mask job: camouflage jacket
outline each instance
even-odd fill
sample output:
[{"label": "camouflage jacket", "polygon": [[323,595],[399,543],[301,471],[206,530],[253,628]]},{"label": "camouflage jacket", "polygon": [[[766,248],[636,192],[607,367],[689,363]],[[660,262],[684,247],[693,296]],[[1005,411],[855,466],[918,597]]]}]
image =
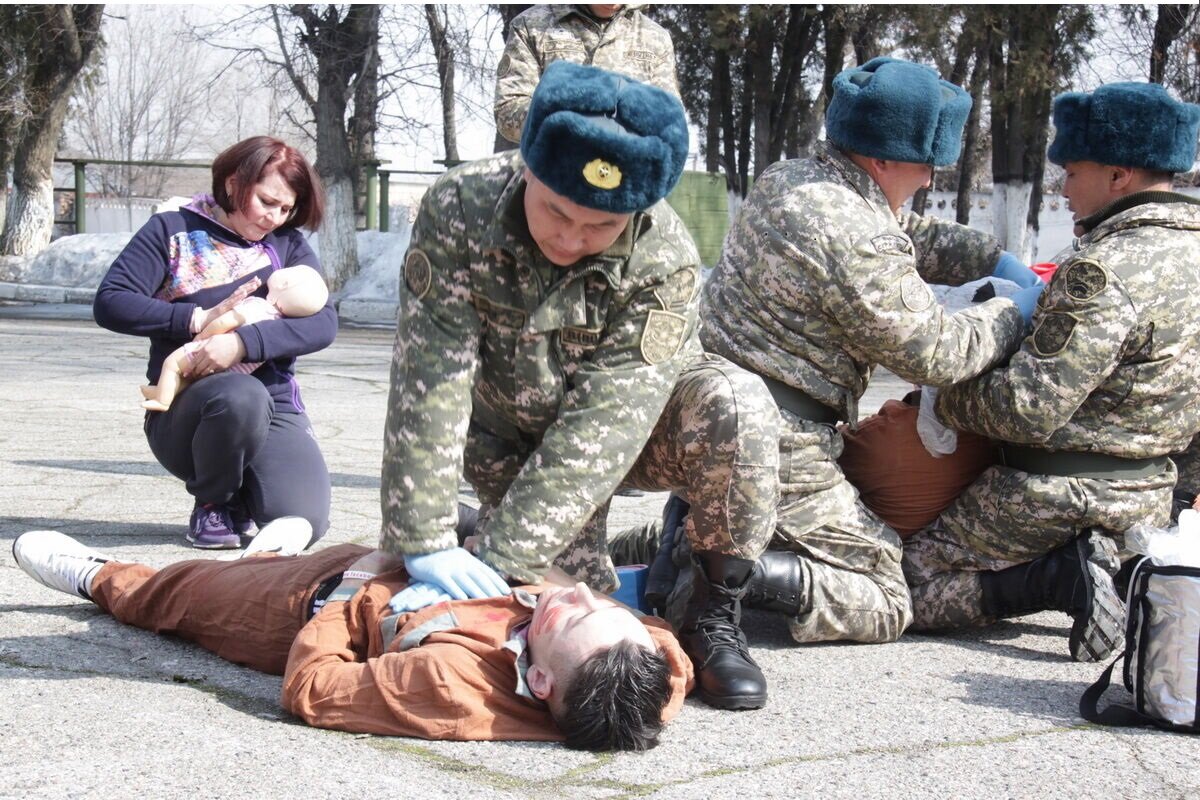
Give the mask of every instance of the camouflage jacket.
[{"label": "camouflage jacket", "polygon": [[1200,284],[1200,206],[1192,199],[1170,194],[1177,202],[1144,202],[1111,215],[1077,241],[1041,297],[1033,319],[1034,329],[1006,367],[941,392],[937,406],[939,417],[949,425],[1015,443],[1034,444],[1054,450],[1091,451],[1130,458],[1153,457],[1183,450],[1200,425],[1200,308],[1194,295]]},{"label": "camouflage jacket", "polygon": [[882,365],[911,382],[942,386],[977,375],[1001,361],[1019,345],[1025,325],[1015,304],[999,297],[953,315],[944,313],[925,281],[957,285],[992,273],[1000,248],[992,237],[950,222],[908,214],[897,217],[870,176],[834,147],[823,143],[814,157],[771,165],[757,180],[726,239],[720,261],[704,288],[701,337],[706,350],[720,354],[751,370],[797,388],[856,421],[858,399],[866,388],[873,365]]},{"label": "camouflage jacket", "polygon": [[455,168],[436,182],[423,197],[405,262],[384,444],[381,548],[396,553],[425,553],[455,546],[456,501],[469,425],[485,432],[501,455],[524,463],[489,519],[476,554],[506,576],[535,582],[618,485],[644,446],[684,364],[700,352],[696,333],[699,287],[698,256],[684,225],[664,201],[632,217],[622,236],[606,251],[563,269],[550,264],[530,238],[524,212],[524,164],[515,151]]},{"label": "camouflage jacket", "polygon": [[564,60],[608,69],[656,86],[678,96],[674,45],[667,31],[647,17],[637,5],[625,6],[610,20],[601,22],[574,5],[536,5],[514,18],[503,55],[497,68],[494,114],[499,133],[512,142],[519,142],[532,95],[546,66],[555,61]]}]

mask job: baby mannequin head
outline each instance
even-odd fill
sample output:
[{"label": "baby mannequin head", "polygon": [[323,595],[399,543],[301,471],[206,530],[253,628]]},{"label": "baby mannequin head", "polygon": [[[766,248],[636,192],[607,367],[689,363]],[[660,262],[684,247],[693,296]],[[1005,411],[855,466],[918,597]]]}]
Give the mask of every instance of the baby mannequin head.
[{"label": "baby mannequin head", "polygon": [[303,317],[313,315],[324,306],[328,299],[328,290],[320,274],[312,267],[304,264],[277,270],[271,274],[267,282],[268,288],[267,301],[271,303],[286,317]]}]

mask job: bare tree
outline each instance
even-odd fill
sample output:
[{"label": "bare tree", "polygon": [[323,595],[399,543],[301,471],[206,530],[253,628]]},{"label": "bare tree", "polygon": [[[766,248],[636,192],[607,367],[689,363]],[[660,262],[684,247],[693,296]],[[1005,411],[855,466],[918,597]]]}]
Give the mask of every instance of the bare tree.
[{"label": "bare tree", "polygon": [[[325,5],[297,4],[253,9],[223,23],[198,29],[196,35],[219,49],[235,52],[234,63],[246,58],[268,67],[268,73],[285,78],[298,102],[281,110],[295,126],[310,132],[316,148],[316,168],[326,188],[327,213],[319,233],[320,254],[331,288],[337,290],[357,271],[356,216],[356,194],[359,187],[361,161],[374,158],[375,109],[352,108],[353,101],[380,102],[379,92],[360,83],[381,80],[379,57],[381,7],[369,5]],[[363,138],[351,145],[349,127]]]},{"label": "bare tree", "polygon": [[458,161],[455,90],[455,49],[448,36],[447,7],[443,5],[425,4],[424,11],[432,46],[436,61],[441,100],[443,139],[445,158],[448,162]]},{"label": "bare tree", "polygon": [[12,160],[13,184],[0,249],[4,254],[25,255],[39,251],[49,243],[54,217],[52,163],[76,80],[99,44],[103,5],[30,5],[21,7],[5,20],[17,26],[12,32],[25,36],[25,66],[21,88],[25,113],[18,126]]},{"label": "bare tree", "polygon": [[[181,159],[203,141],[208,128],[203,124],[210,101],[210,80],[216,69],[205,69],[206,51],[199,42],[185,37],[163,36],[163,32],[177,26],[178,16],[175,10],[131,5],[121,16],[109,15],[103,26],[105,45],[103,55],[75,95],[66,129],[68,140],[85,154],[99,159],[159,161]],[[97,166],[88,173],[105,194],[128,196],[137,193],[161,197],[167,175],[165,167]],[[188,64],[188,70],[179,69],[179,64]]]}]

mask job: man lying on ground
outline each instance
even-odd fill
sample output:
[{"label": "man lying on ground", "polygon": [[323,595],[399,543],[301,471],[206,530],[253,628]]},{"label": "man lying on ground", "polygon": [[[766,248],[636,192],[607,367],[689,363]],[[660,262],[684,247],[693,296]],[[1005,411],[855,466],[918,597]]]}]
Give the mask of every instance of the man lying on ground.
[{"label": "man lying on ground", "polygon": [[337,545],[303,557],[263,556],[232,561],[190,560],[159,570],[141,564],[121,563],[55,531],[30,531],[15,540],[12,553],[19,566],[42,585],[89,599],[120,622],[192,641],[229,661],[271,674],[283,674],[282,706],[314,726],[354,732],[453,740],[517,740],[564,741],[569,747],[592,750],[643,750],[655,746],[662,724],[677,714],[692,683],[693,668],[667,625],[655,617],[641,619],[604,595],[593,595],[584,584],[524,586],[503,597],[454,601],[428,584],[418,584],[429,603],[414,611],[394,612],[388,601],[409,583],[400,558],[354,545]]}]

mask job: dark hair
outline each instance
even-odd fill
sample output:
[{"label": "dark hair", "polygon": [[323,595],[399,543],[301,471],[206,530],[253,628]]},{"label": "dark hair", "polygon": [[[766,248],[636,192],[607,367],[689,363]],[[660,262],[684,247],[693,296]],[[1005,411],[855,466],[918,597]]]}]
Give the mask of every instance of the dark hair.
[{"label": "dark hair", "polygon": [[[256,136],[234,144],[217,156],[212,165],[212,194],[218,205],[228,213],[232,213],[249,202],[257,184],[271,171],[276,171],[297,196],[291,214],[281,229],[304,227],[314,230],[319,226],[324,214],[324,191],[319,177],[306,159],[299,151],[280,140],[269,136]],[[231,198],[226,190],[226,182],[231,176],[235,181],[235,195]]]},{"label": "dark hair", "polygon": [[562,709],[556,720],[569,748],[592,751],[623,750],[643,751],[656,747],[662,726],[662,712],[670,698],[670,675],[665,655],[627,640],[593,655],[582,663],[563,694]]}]

